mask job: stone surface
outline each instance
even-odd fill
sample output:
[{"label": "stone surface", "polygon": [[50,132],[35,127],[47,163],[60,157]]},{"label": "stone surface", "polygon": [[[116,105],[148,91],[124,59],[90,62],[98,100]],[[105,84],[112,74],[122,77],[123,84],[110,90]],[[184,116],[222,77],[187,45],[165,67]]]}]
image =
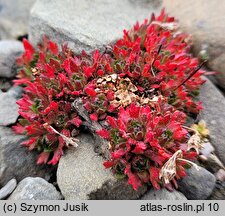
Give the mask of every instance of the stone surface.
[{"label": "stone surface", "polygon": [[25,147],[21,147],[20,143],[26,139],[26,137],[21,135],[17,135],[9,128],[4,127],[0,127],[0,185],[5,185],[10,179],[15,178],[19,181],[28,176],[36,177],[37,176],[45,178],[48,180],[50,178],[52,167],[46,166],[36,166],[37,154],[34,152],[30,152]]},{"label": "stone surface", "polygon": [[224,169],[220,169],[220,171],[219,169],[217,173],[215,173],[215,175],[216,179],[222,182],[225,181],[225,170]]},{"label": "stone surface", "polygon": [[23,89],[22,87],[18,86],[15,86],[11,87],[7,93],[11,96],[17,99],[21,98],[22,97]]},{"label": "stone surface", "polygon": [[163,0],[163,5],[170,14],[174,16],[178,19],[183,30],[193,35],[194,49],[196,56],[202,48],[206,53],[209,59],[207,63],[209,67],[213,70],[221,72],[215,76],[221,87],[225,88],[225,51],[224,53],[225,45],[225,26],[224,24],[225,16],[224,12],[225,8],[225,1],[217,0],[212,1],[210,0],[177,0],[172,2],[172,4],[170,0]]},{"label": "stone surface", "polygon": [[187,199],[182,193],[175,190],[172,192],[169,191],[165,189],[157,190],[152,189],[146,193],[142,198],[141,196],[141,200],[187,200]]},{"label": "stone surface", "polygon": [[123,29],[131,28],[136,22],[138,20],[142,22],[145,18],[149,18],[152,12],[158,12],[161,1],[151,0],[136,1],[134,0],[113,0],[115,1],[107,0],[98,0],[94,1],[88,0],[51,0],[47,1],[43,0],[37,0],[37,1],[31,11],[31,14],[29,30],[29,39],[35,44],[39,42],[43,34],[47,34],[52,39],[58,42],[58,43],[69,42],[70,47],[77,53],[83,50],[89,52],[97,48],[103,48],[104,45],[107,45],[122,37],[123,33]]},{"label": "stone surface", "polygon": [[26,34],[27,34],[28,30],[27,29],[29,17],[29,13],[30,9],[35,1],[36,0],[0,0],[0,39],[10,39],[14,38],[15,39]]},{"label": "stone surface", "polygon": [[209,129],[210,133],[210,141],[215,148],[215,152],[216,154],[225,165],[225,120],[225,98],[220,92],[212,83],[212,82],[207,79],[206,83],[202,86],[200,93],[200,100],[201,102],[202,100],[204,109],[200,112],[199,117],[199,119],[201,119],[205,120],[207,128]]},{"label": "stone surface", "polygon": [[11,87],[8,91],[3,93],[3,92],[0,91],[0,126],[7,126],[16,123],[17,120],[19,116],[18,111],[18,106],[16,103],[16,101],[20,98],[21,98],[23,91],[22,87],[16,86],[15,87]]},{"label": "stone surface", "polygon": [[6,92],[0,92],[0,126],[5,126],[13,124],[16,122],[18,117],[19,117],[18,110],[18,106],[16,103],[17,99],[13,94]]},{"label": "stone surface", "polygon": [[210,142],[205,142],[203,143],[203,147],[204,148],[200,149],[200,154],[205,155],[203,156],[207,157],[212,153],[213,153],[215,149]]},{"label": "stone surface", "polygon": [[217,172],[221,169],[224,169],[224,165],[223,164],[215,154],[211,154],[206,158],[204,158],[206,159],[202,161],[202,165],[209,171],[213,173],[213,174]]},{"label": "stone surface", "polygon": [[9,90],[13,84],[11,80],[11,79],[4,78],[0,78],[0,91],[1,91],[5,92]]},{"label": "stone surface", "polygon": [[0,189],[0,200],[4,200],[6,198],[13,192],[17,185],[17,183],[16,179],[11,179],[5,186]]},{"label": "stone surface", "polygon": [[102,157],[97,155],[94,151],[94,145],[92,136],[87,134],[82,134],[77,137],[80,140],[78,148],[72,150],[68,150],[65,155],[61,158],[58,166],[57,175],[57,182],[62,194],[65,198],[70,200],[72,199],[79,200],[92,199],[96,200],[103,199],[137,199],[146,192],[147,188],[148,187],[144,186],[137,192],[133,190],[131,186],[127,184],[127,181],[123,180],[117,180],[110,171],[105,169],[103,165],[103,161]]},{"label": "stone surface", "polygon": [[216,185],[211,195],[208,199],[211,200],[225,200],[225,182],[219,182],[219,180],[216,184]]},{"label": "stone surface", "polygon": [[215,176],[205,169],[201,167],[200,166],[198,171],[195,167],[191,167],[191,168],[186,170],[187,176],[178,182],[178,189],[190,200],[203,200],[208,198],[211,194],[214,188],[216,183],[216,179]]},{"label": "stone surface", "polygon": [[9,200],[58,200],[62,199],[62,196],[61,195],[52,184],[49,183],[45,180],[41,178],[37,177],[33,178],[31,177],[27,177],[20,182],[15,190],[10,196],[8,199]]},{"label": "stone surface", "polygon": [[16,68],[15,64],[16,58],[22,54],[24,50],[22,43],[19,41],[7,40],[3,40],[5,41],[0,41],[0,77],[11,78],[13,78],[16,74]]}]

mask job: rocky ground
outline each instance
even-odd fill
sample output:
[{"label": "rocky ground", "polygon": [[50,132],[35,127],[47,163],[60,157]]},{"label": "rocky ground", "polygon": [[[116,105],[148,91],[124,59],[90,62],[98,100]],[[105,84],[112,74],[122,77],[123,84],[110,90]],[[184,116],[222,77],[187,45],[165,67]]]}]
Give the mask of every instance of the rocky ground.
[{"label": "rocky ground", "polygon": [[[95,48],[103,49],[108,44],[121,37],[123,28],[129,29],[137,19],[141,21],[153,12],[158,13],[163,5],[169,12],[180,20],[181,26],[184,30],[193,34],[194,42],[194,54],[208,59],[208,66],[210,70],[215,70],[220,72],[216,77],[216,84],[225,89],[224,80],[225,74],[224,67],[225,57],[223,52],[225,43],[223,37],[224,27],[223,23],[225,4],[220,1],[191,1],[177,0],[172,4],[166,0],[162,2],[153,0],[136,1],[132,0],[118,1],[96,0],[94,5],[93,1],[63,0],[46,1],[38,0],[33,6],[34,0],[0,0],[0,109],[0,199],[18,200],[25,199],[41,200],[60,199],[156,199],[180,200],[193,199],[225,199],[225,172],[224,168],[225,160],[225,99],[223,94],[213,82],[208,79],[201,90],[200,99],[203,103],[204,109],[198,117],[199,120],[204,119],[210,131],[210,141],[205,144],[198,162],[199,172],[193,167],[187,171],[187,176],[179,182],[179,188],[172,193],[164,189],[159,191],[144,186],[136,192],[125,182],[114,178],[110,171],[104,169],[102,165],[102,158],[94,152],[95,141],[91,135],[83,133],[79,137],[81,143],[76,150],[67,150],[57,167],[41,166],[36,165],[36,154],[20,146],[21,142],[25,140],[26,136],[15,135],[11,129],[19,117],[16,102],[22,96],[22,88],[12,86],[12,82],[17,72],[15,60],[24,50],[20,40],[28,34],[31,41],[35,44],[41,39],[42,34],[46,34],[59,43],[66,40],[77,53],[84,49],[90,52]],[[31,7],[30,21],[28,25],[29,12]],[[220,8],[215,6],[221,4]]]}]

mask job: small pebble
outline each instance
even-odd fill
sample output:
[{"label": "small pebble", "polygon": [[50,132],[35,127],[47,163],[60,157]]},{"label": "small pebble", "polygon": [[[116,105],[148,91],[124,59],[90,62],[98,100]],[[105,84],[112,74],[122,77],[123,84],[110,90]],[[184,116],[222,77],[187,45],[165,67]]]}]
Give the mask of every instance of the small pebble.
[{"label": "small pebble", "polygon": [[0,193],[0,200],[3,200],[9,196],[15,189],[17,185],[17,183],[16,179],[11,179],[5,186],[1,188]]}]

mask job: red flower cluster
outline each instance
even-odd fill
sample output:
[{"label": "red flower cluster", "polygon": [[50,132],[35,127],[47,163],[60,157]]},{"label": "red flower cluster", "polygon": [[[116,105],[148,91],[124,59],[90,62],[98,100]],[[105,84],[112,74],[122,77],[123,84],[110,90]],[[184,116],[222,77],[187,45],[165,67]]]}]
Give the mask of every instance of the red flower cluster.
[{"label": "red flower cluster", "polygon": [[[68,63],[74,61],[72,54],[64,45],[63,52],[59,53],[56,43],[49,41],[45,38],[43,45],[40,49],[40,53],[34,53],[34,50],[27,40],[23,40],[25,51],[22,57],[18,60],[18,64],[23,65],[23,67],[18,76],[20,79],[13,81],[17,84],[23,84],[25,85],[23,98],[18,101],[19,109],[19,113],[23,118],[19,120],[19,124],[13,128],[18,133],[26,133],[30,138],[29,140],[24,142],[23,145],[27,146],[30,150],[36,149],[42,153],[39,156],[37,163],[39,164],[48,162],[48,164],[57,164],[60,158],[63,153],[63,149],[65,145],[75,144],[71,139],[71,143],[66,137],[70,137],[79,133],[78,129],[82,122],[76,112],[72,108],[72,102],[82,91],[84,85],[85,75],[80,70],[76,73],[71,72],[72,63]],[[64,74],[60,72],[64,70]]]},{"label": "red flower cluster", "polygon": [[[200,87],[204,82],[200,77],[203,72],[198,65],[198,61],[188,53],[191,44],[189,36],[179,32],[174,18],[165,14],[163,9],[159,17],[152,16],[151,20],[146,20],[141,26],[137,23],[131,31],[124,31],[124,36],[102,54],[97,50],[88,56],[84,51],[79,55],[75,55],[65,44],[59,49],[55,43],[45,37],[37,52],[27,40],[23,41],[25,50],[24,54],[18,59],[18,64],[22,67],[14,84],[25,86],[23,98],[18,101],[19,112],[22,117],[14,128],[17,133],[23,133],[29,135],[29,140],[23,143],[31,150],[37,149],[40,153],[37,163],[57,164],[62,154],[64,148],[70,145],[77,146],[77,141],[74,137],[79,133],[83,120],[78,114],[73,105],[74,100],[79,97],[83,100],[84,106],[90,115],[90,119],[94,121],[107,119],[110,128],[98,131],[99,135],[110,141],[111,159],[105,163],[105,167],[111,167],[115,173],[128,176],[130,184],[136,189],[143,183],[151,182],[156,189],[162,184],[170,189],[171,187],[167,180],[163,182],[163,178],[168,179],[160,173],[164,166],[173,156],[193,159],[195,154],[187,149],[188,133],[182,126],[186,120],[186,114],[192,113],[197,114],[201,108],[200,103],[194,100]],[[179,178],[185,176],[184,167],[186,162],[175,160],[175,177]],[[168,178],[172,181],[175,183],[174,178]]]},{"label": "red flower cluster", "polygon": [[138,85],[138,89],[142,92],[149,92],[149,90],[154,90],[152,94],[158,94],[158,92],[169,99],[169,103],[176,107],[177,109],[185,111],[185,112],[198,113],[201,108],[200,103],[193,101],[193,97],[198,93],[199,88],[204,82],[200,76],[205,72],[198,67],[198,60],[189,54],[190,45],[190,36],[177,31],[177,25],[174,21],[174,18],[165,14],[163,9],[160,16],[156,18],[153,15],[149,23],[147,19],[141,26],[137,23],[131,31],[124,31],[124,37],[115,44],[113,48],[113,54],[115,59],[114,64],[115,72],[123,76],[128,76],[132,81]]},{"label": "red flower cluster", "polygon": [[[160,171],[167,160],[172,157],[174,153],[181,149],[186,159],[193,159],[197,154],[189,151],[188,150],[186,143],[188,139],[188,132],[181,126],[186,122],[186,117],[184,113],[167,106],[163,102],[159,101],[160,115],[154,110],[148,106],[137,106],[133,103],[125,109],[121,107],[118,114],[118,118],[114,118],[110,116],[107,117],[107,123],[111,126],[109,130],[103,129],[96,132],[104,138],[110,140],[111,159],[105,162],[104,164],[106,168],[112,167],[115,173],[123,177],[128,176],[128,183],[132,185],[135,190],[144,183],[152,182],[150,183],[158,190],[163,182],[159,177]],[[176,161],[176,178],[178,179],[185,176],[184,167],[187,163]],[[162,186],[172,189],[172,185],[168,183]],[[176,185],[175,178],[172,182]]]}]

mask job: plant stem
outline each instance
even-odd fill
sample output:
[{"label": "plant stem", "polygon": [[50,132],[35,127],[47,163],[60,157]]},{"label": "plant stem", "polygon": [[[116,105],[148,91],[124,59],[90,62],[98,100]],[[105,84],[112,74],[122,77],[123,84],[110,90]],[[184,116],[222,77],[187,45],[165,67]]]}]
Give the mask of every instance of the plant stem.
[{"label": "plant stem", "polygon": [[189,76],[180,84],[173,90],[175,91],[176,90],[181,86],[187,82],[192,76],[196,74],[199,70],[206,62],[206,60],[202,62]]}]

